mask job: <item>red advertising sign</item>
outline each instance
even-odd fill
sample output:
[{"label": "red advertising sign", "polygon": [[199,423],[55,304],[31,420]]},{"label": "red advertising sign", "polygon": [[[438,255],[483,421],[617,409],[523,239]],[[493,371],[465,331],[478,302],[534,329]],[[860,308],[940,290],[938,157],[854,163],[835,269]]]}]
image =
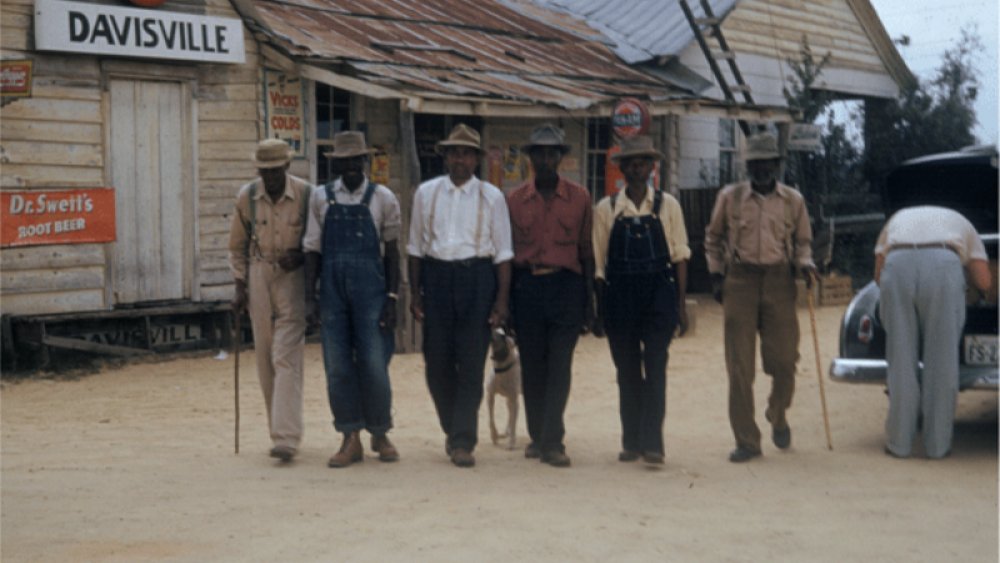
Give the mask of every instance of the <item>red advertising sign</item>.
[{"label": "red advertising sign", "polygon": [[56,244],[72,244],[102,242],[113,242],[116,237],[115,190],[111,188],[93,188],[88,189],[0,191],[0,246],[5,247]]},{"label": "red advertising sign", "polygon": [[651,121],[650,114],[645,104],[636,98],[623,98],[615,104],[612,114],[612,125],[613,133],[620,139],[641,135],[648,134]]},{"label": "red advertising sign", "polygon": [[10,60],[0,62],[0,94],[4,97],[26,97],[31,95],[32,79],[32,60]]}]

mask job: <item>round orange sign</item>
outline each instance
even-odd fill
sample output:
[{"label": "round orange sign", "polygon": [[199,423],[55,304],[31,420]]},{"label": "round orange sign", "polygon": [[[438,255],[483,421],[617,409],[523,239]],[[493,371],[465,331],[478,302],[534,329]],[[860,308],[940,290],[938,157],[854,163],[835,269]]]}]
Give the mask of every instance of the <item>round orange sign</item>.
[{"label": "round orange sign", "polygon": [[649,112],[645,104],[636,98],[623,98],[614,105],[612,116],[612,128],[615,135],[621,139],[648,133],[651,121]]}]

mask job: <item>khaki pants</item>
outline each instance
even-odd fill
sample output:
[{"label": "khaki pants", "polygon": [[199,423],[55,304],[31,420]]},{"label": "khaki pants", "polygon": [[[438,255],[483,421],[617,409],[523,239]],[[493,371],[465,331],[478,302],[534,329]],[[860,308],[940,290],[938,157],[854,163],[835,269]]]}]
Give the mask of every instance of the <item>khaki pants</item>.
[{"label": "khaki pants", "polygon": [[755,356],[756,334],[760,333],[761,344],[760,348],[764,372],[773,378],[766,417],[775,428],[783,429],[788,426],[785,413],[791,404],[795,382],[794,378],[798,353],[799,332],[796,310],[796,288],[789,264],[762,266],[733,264],[724,282],[723,295],[725,326],[725,352],[729,383],[729,417],[737,446],[760,452],[760,431],[754,419],[753,383],[755,376]]},{"label": "khaki pants", "polygon": [[249,312],[252,322],[258,374],[267,409],[270,434],[273,444],[297,448],[302,437],[303,427],[302,407],[305,330],[304,271],[301,267],[291,272],[285,272],[277,264],[252,259],[249,271]]}]

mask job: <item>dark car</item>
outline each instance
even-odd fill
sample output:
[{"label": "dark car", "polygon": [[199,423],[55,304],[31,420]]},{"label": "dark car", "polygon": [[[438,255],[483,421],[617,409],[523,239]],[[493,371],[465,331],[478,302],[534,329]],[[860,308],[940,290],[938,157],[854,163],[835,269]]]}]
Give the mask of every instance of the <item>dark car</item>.
[{"label": "dark car", "polygon": [[[935,205],[954,209],[970,220],[980,234],[990,259],[990,268],[994,278],[993,288],[985,297],[971,287],[967,293],[966,323],[960,345],[960,389],[998,389],[998,317],[997,294],[998,208],[998,154],[995,146],[969,148],[954,152],[930,155],[905,162],[890,174],[887,180],[884,195],[887,217],[902,208],[920,205]],[[841,325],[839,356],[830,365],[830,378],[849,383],[884,383],[886,379],[885,333],[879,317],[879,288],[873,280],[857,293],[847,308]]]}]

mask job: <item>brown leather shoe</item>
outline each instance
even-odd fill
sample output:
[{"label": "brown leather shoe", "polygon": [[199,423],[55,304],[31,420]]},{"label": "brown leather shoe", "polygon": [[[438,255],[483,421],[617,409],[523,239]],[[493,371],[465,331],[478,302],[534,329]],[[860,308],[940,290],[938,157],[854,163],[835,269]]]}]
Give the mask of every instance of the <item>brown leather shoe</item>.
[{"label": "brown leather shoe", "polygon": [[640,454],[638,451],[628,450],[624,450],[619,453],[618,460],[622,462],[632,462],[637,460],[640,458]]},{"label": "brown leather shoe", "polygon": [[296,449],[293,447],[285,445],[277,445],[272,448],[269,453],[270,457],[277,458],[282,462],[286,463],[291,461],[296,454]]},{"label": "brown leather shoe", "polygon": [[340,468],[348,466],[355,462],[363,461],[363,449],[358,431],[353,432],[344,434],[343,442],[338,452],[331,457],[328,462],[328,466],[334,468]]},{"label": "brown leather shoe", "polygon": [[450,453],[452,463],[459,467],[471,467],[475,465],[475,459],[473,455],[470,451],[463,448],[453,448],[451,454]]},{"label": "brown leather shoe", "polygon": [[397,450],[385,434],[381,435],[373,435],[371,439],[371,449],[378,454],[379,461],[384,462],[394,462],[399,460],[399,454]]}]

